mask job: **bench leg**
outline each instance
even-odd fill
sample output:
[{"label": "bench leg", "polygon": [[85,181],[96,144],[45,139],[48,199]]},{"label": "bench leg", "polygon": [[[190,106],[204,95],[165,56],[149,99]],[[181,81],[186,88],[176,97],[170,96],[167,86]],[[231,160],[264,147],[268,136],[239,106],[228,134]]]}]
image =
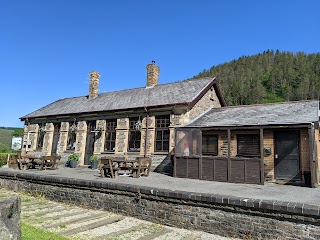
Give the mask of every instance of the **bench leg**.
[{"label": "bench leg", "polygon": [[132,170],[132,174],[133,178],[138,178],[139,177],[138,170]]},{"label": "bench leg", "polygon": [[105,169],[101,168],[100,171],[102,177],[103,177],[107,176],[105,174]]}]

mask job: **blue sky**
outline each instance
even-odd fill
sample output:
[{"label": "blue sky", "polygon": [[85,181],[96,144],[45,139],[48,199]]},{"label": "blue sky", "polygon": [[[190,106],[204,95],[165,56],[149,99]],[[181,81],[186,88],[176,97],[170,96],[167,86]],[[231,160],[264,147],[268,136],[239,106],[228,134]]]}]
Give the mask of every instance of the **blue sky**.
[{"label": "blue sky", "polygon": [[320,52],[320,1],[316,0],[267,0],[263,1],[213,0],[164,0],[160,1],[140,0],[27,0],[0,0],[0,50],[1,106],[0,126],[22,127],[19,118],[52,102],[62,98],[87,95],[89,87],[89,72],[95,70],[101,73],[99,93],[146,86],[146,65],[155,60],[160,69],[160,84],[187,79],[212,66],[233,60],[245,55],[260,53],[268,49],[287,51],[313,53]]}]

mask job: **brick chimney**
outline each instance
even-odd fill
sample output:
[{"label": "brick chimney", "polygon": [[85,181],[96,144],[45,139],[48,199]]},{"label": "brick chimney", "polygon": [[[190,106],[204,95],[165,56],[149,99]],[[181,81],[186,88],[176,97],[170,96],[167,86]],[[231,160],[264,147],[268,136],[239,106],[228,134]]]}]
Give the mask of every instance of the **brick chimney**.
[{"label": "brick chimney", "polygon": [[93,71],[91,72],[90,73],[90,82],[89,95],[89,99],[94,98],[98,96],[98,89],[100,74],[98,72],[94,71]]},{"label": "brick chimney", "polygon": [[157,85],[158,83],[160,69],[155,63],[155,61],[152,61],[152,63],[147,65],[147,87],[149,87]]}]

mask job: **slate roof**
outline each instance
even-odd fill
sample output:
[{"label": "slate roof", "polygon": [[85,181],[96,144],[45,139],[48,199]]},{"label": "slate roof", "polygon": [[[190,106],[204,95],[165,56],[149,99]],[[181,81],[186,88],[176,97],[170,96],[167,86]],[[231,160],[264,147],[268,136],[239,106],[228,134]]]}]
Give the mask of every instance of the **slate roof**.
[{"label": "slate roof", "polygon": [[252,105],[229,107],[215,108],[211,109],[185,126],[188,127],[223,127],[246,126],[282,125],[305,124],[319,121],[319,117],[318,113],[319,107],[318,101],[300,101],[296,102],[292,102],[260,105]]},{"label": "slate roof", "polygon": [[[95,112],[108,111],[113,111],[149,107],[184,104],[189,104],[194,100],[209,86],[216,84],[216,80],[211,78],[205,78],[201,79],[184,81],[165,84],[160,84],[153,87],[147,88],[146,87],[105,93],[99,94],[96,98],[90,99],[86,96],[61,99],[22,117],[21,120],[28,118],[32,118],[49,116]],[[224,102],[224,101],[221,95],[219,100]]]}]

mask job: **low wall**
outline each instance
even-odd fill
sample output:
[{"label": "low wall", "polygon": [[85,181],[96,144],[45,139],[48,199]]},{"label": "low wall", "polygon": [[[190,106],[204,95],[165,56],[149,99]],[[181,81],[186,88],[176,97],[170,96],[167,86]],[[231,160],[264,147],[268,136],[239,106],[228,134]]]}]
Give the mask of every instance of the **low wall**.
[{"label": "low wall", "polygon": [[0,200],[0,239],[13,240],[20,240],[21,238],[20,225],[20,199],[17,195],[16,197],[12,197]]},{"label": "low wall", "polygon": [[13,190],[40,194],[51,200],[63,202],[67,202],[92,208],[101,209],[139,218],[153,222],[184,228],[200,230],[229,237],[271,239],[320,239],[320,222],[318,206],[295,203],[240,198],[210,194],[203,194],[152,188],[141,186],[95,181],[47,176],[16,172],[0,172],[0,186]]}]

